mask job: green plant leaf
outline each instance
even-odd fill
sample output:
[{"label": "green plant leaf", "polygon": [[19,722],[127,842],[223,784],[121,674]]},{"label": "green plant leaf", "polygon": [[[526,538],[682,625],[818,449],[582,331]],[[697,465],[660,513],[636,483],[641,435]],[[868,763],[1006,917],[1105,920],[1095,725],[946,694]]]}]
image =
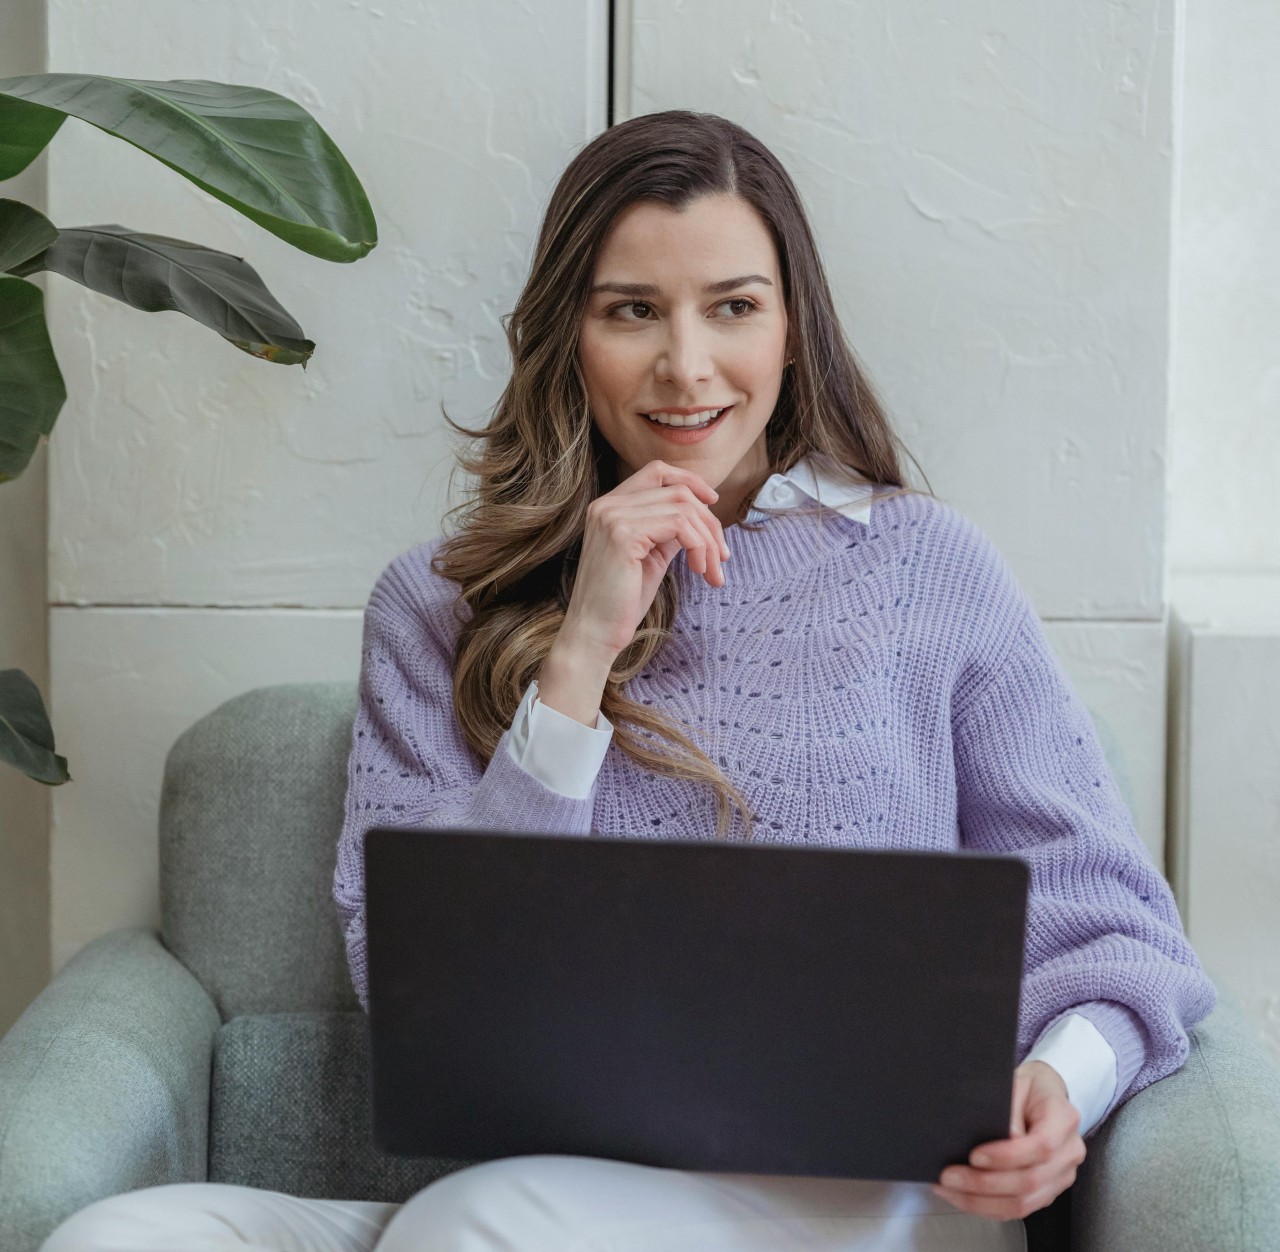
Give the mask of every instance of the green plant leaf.
[{"label": "green plant leaf", "polygon": [[66,399],[65,385],[50,341],[44,315],[43,294],[37,286],[18,277],[0,274],[0,483],[17,477],[26,467],[37,448],[41,436],[48,436]]},{"label": "green plant leaf", "polygon": [[0,105],[0,181],[13,177],[27,167],[49,143],[64,121],[64,116],[43,107],[13,98]]},{"label": "green plant leaf", "polygon": [[34,256],[50,245],[57,238],[57,229],[46,217],[26,204],[12,199],[0,199],[0,272],[10,271],[16,266]]},{"label": "green plant leaf", "polygon": [[280,364],[306,364],[315,347],[289,313],[275,299],[252,266],[239,257],[179,239],[133,231],[117,224],[62,229],[52,245],[17,269],[22,276],[46,268],[143,311],[176,311],[186,314],[250,354]]},{"label": "green plant leaf", "polygon": [[81,74],[47,74],[0,79],[0,131],[13,155],[7,167],[0,163],[0,177],[9,177],[24,166],[16,163],[26,151],[28,162],[51,137],[57,126],[41,125],[29,110],[37,106],[55,115],[75,116],[140,148],[275,235],[303,251],[330,261],[351,262],[367,254],[377,243],[376,221],[362,186],[339,149],[311,115],[295,101],[259,88],[201,80],[150,81]]},{"label": "green plant leaf", "polygon": [[0,670],[0,761],[16,768],[36,781],[50,785],[58,785],[70,781],[66,758],[55,753],[54,735],[39,690],[31,679],[19,669]]}]

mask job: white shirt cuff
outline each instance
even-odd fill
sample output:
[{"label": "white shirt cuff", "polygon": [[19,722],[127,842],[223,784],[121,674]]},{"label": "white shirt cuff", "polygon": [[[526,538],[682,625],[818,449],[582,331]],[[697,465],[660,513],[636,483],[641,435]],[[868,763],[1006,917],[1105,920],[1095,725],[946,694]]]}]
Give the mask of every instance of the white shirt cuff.
[{"label": "white shirt cuff", "polygon": [[613,725],[602,713],[598,713],[596,726],[592,728],[543,704],[538,697],[538,684],[534,679],[529,685],[514,718],[508,740],[508,750],[515,763],[551,790],[574,799],[586,799],[590,794],[612,738]]},{"label": "white shirt cuff", "polygon": [[1079,1111],[1081,1120],[1078,1132],[1082,1136],[1102,1118],[1115,1093],[1117,1078],[1116,1054],[1110,1044],[1089,1019],[1078,1013],[1069,1013],[1045,1032],[1024,1060],[1040,1060],[1050,1065],[1064,1079],[1071,1104]]}]

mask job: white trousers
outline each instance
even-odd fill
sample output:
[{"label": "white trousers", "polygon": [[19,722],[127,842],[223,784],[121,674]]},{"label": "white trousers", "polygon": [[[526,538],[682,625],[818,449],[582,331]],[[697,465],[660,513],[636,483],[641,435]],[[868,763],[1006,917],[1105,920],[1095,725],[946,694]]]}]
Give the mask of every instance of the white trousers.
[{"label": "white trousers", "polygon": [[171,1184],[137,1190],[94,1202],[59,1224],[39,1252],[376,1252],[788,1252],[1026,1252],[1025,1226],[961,1213],[924,1185],[794,1176],[687,1172],[582,1156],[532,1155],[503,1158],[467,1167],[429,1184],[403,1204],[299,1198],[273,1191],[216,1183]]}]

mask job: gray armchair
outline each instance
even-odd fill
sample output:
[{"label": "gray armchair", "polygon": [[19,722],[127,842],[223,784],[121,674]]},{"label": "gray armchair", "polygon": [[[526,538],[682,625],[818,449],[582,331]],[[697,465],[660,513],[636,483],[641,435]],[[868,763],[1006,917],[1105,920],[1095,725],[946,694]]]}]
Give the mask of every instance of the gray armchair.
[{"label": "gray armchair", "polygon": [[[59,1221],[98,1198],[160,1183],[206,1180],[228,1182],[316,1197],[400,1201],[465,1161],[391,1158],[371,1146],[366,1022],[350,984],[331,886],[355,699],[353,685],[316,684],[261,688],[229,701],[180,736],[166,762],[160,814],[161,930],[113,931],[78,952],[0,1042],[0,1250],[33,1252]],[[1192,1057],[1181,1071],[1130,1100],[1090,1141],[1089,1157],[1070,1196],[1074,1248],[1108,1252],[1229,1252],[1280,1247],[1280,1078],[1235,1003],[1226,998],[1194,1032]]]}]

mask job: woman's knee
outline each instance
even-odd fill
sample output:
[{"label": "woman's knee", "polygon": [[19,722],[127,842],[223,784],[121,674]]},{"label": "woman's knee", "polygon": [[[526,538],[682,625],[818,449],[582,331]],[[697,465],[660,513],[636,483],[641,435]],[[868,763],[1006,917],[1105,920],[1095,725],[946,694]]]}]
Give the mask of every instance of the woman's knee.
[{"label": "woman's knee", "polygon": [[495,1252],[512,1248],[561,1249],[589,1228],[591,1215],[583,1211],[583,1198],[590,1193],[592,1183],[619,1163],[592,1158],[552,1155],[531,1155],[501,1158],[469,1166],[438,1179],[409,1199],[387,1226],[376,1252],[419,1252],[428,1247],[448,1248],[452,1252]]},{"label": "woman's knee", "polygon": [[387,1222],[400,1205],[306,1199],[263,1189],[219,1183],[174,1183],[140,1189],[97,1200],[65,1219],[47,1238],[38,1252],[204,1252],[240,1246],[257,1249],[314,1247],[351,1252],[372,1252]]},{"label": "woman's knee", "polygon": [[228,1227],[211,1212],[207,1198],[200,1193],[208,1184],[166,1184],[122,1193],[95,1201],[66,1218],[41,1245],[40,1252],[117,1252],[126,1248],[140,1252],[157,1251],[172,1243],[175,1234],[201,1236],[220,1230],[224,1235]]}]

